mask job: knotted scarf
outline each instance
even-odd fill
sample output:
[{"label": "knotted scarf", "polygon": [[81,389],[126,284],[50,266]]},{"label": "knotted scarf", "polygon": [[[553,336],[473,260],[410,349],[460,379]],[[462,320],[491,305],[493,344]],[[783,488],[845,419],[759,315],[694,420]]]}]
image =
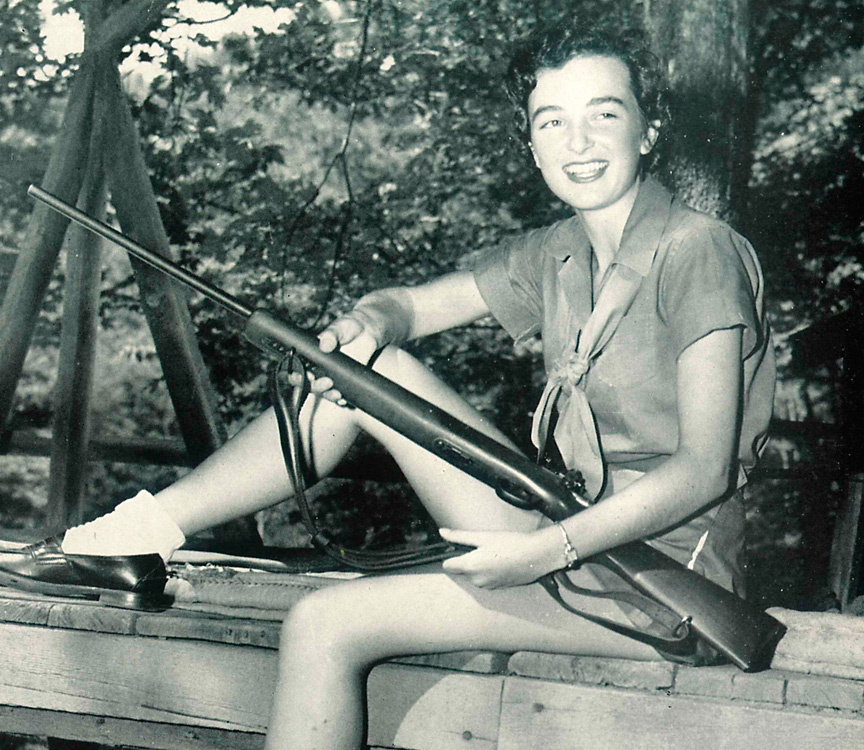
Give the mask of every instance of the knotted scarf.
[{"label": "knotted scarf", "polygon": [[629,310],[643,279],[642,275],[625,265],[613,263],[602,281],[595,306],[583,328],[575,334],[551,369],[545,388],[535,411],[532,427],[532,441],[541,457],[545,454],[551,419],[562,392],[568,397],[559,410],[559,417],[554,429],[554,438],[562,455],[566,457],[569,466],[582,472],[587,490],[592,499],[598,496],[603,487],[605,476],[603,460],[595,420],[584,389],[584,380],[594,358],[600,354]]}]

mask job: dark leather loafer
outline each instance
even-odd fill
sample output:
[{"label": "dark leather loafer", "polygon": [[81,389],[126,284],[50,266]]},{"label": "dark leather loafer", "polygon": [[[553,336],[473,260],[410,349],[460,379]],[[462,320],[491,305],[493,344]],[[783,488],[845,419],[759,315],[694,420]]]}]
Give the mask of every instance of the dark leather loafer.
[{"label": "dark leather loafer", "polygon": [[59,537],[51,538],[13,550],[0,550],[0,584],[22,590],[56,596],[94,599],[108,605],[148,611],[159,611],[171,606],[172,599],[164,594],[167,572],[162,558],[157,553],[123,556],[105,556],[66,554],[62,551]]}]

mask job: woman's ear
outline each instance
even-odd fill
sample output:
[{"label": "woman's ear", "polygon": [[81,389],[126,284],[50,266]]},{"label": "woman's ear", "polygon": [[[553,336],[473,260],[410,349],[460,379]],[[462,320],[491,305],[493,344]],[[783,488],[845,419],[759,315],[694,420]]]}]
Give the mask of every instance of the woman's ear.
[{"label": "woman's ear", "polygon": [[647,155],[652,151],[658,139],[661,123],[658,119],[647,124],[642,140],[640,151],[642,155]]},{"label": "woman's ear", "polygon": [[529,139],[528,146],[530,151],[536,167],[540,169],[540,165],[533,145]]}]

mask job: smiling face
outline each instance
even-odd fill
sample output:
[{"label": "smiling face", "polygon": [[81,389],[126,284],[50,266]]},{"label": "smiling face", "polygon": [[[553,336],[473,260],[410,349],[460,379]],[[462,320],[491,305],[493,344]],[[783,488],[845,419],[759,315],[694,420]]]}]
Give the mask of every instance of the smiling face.
[{"label": "smiling face", "polygon": [[620,209],[625,216],[629,213],[637,192],[641,158],[650,152],[657,137],[656,128],[646,124],[634,94],[627,66],[616,57],[587,56],[574,58],[559,68],[538,70],[536,85],[528,98],[528,113],[532,153],[548,187],[564,202],[582,212]]}]

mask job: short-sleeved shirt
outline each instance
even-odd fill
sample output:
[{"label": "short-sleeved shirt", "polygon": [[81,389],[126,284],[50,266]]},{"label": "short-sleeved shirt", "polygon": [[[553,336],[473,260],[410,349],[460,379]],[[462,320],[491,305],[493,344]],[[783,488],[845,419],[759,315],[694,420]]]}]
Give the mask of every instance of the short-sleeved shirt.
[{"label": "short-sleeved shirt", "polygon": [[[582,383],[596,421],[602,451],[611,480],[606,496],[632,478],[663,463],[678,445],[677,359],[688,346],[713,331],[739,327],[743,329],[744,380],[743,415],[739,447],[740,487],[764,444],[772,409],[775,369],[769,328],[764,314],[762,273],[751,245],[725,223],[686,206],[650,176],[642,182],[613,263],[625,264],[644,278],[634,300],[605,349],[594,360]],[[541,333],[547,373],[573,343],[574,328],[582,328],[591,312],[595,293],[595,264],[590,243],[580,219],[576,216],[510,239],[480,258],[473,271],[479,288],[492,314],[518,342]],[[738,557],[742,545],[744,517],[740,494],[736,492],[685,523],[647,541],[729,589],[743,590]]]}]

